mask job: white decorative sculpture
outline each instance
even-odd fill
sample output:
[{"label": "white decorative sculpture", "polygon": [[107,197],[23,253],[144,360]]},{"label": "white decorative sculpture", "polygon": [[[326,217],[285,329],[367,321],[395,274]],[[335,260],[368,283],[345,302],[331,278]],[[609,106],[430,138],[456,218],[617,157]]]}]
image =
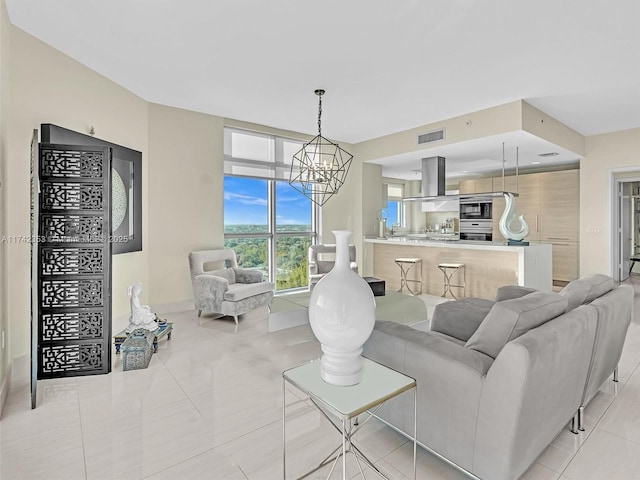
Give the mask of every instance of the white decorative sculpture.
[{"label": "white decorative sculpture", "polygon": [[[515,202],[513,194],[509,193],[504,193],[505,200],[506,202],[504,211],[499,222],[499,228],[502,235],[508,240],[520,242],[529,234],[529,227],[523,215],[516,216],[515,207]],[[520,224],[520,229],[516,231],[511,230],[511,223],[517,219]]]},{"label": "white decorative sculpture", "polygon": [[149,307],[141,305],[138,297],[142,290],[142,283],[137,283],[131,287],[130,301],[131,311],[131,315],[129,319],[129,325],[126,330],[128,334],[139,328],[151,331],[155,331],[158,327],[156,321],[156,314],[152,313]]}]

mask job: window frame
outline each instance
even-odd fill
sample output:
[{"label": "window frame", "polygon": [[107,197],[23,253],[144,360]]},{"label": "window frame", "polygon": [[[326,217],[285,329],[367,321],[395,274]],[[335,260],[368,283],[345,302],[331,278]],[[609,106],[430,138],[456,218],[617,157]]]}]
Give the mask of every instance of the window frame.
[{"label": "window frame", "polygon": [[[282,225],[278,225],[276,219],[277,193],[276,182],[288,182],[288,174],[292,163],[287,163],[284,157],[284,143],[288,141],[303,144],[303,140],[247,130],[234,127],[224,127],[224,139],[225,145],[224,152],[224,177],[251,178],[267,181],[267,232],[253,233],[224,233],[224,239],[241,238],[266,238],[268,247],[267,257],[268,263],[269,280],[275,283],[277,292],[291,291],[306,288],[306,285],[296,288],[277,290],[277,242],[279,237],[310,237],[312,245],[317,243],[321,229],[321,214],[320,207],[310,200],[311,212],[311,228],[310,232],[304,232],[282,229]],[[228,144],[231,140],[231,135],[235,130],[244,134],[260,136],[273,140],[273,162],[234,157],[229,153]],[[227,165],[254,166],[264,169],[269,176],[232,174],[227,172]],[[283,178],[286,172],[287,178]]]}]

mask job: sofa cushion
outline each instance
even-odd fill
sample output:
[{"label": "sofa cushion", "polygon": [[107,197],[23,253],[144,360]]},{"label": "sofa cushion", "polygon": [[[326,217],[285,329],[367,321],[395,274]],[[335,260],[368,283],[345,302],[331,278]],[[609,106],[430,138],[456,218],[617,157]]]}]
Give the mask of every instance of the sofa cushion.
[{"label": "sofa cushion", "polygon": [[562,296],[566,297],[568,301],[567,312],[583,304],[589,303],[613,289],[614,285],[613,279],[606,275],[600,274],[596,274],[572,281],[559,292]]},{"label": "sofa cushion", "polygon": [[228,284],[233,284],[236,282],[235,271],[231,268],[223,268],[221,269],[213,270],[205,272],[208,275],[212,275],[224,278],[230,283]]},{"label": "sofa cushion", "polygon": [[533,288],[516,285],[506,285],[508,286],[503,286],[498,289],[496,295],[496,301],[502,301],[521,297],[530,293],[537,291],[537,290]]},{"label": "sofa cushion", "polygon": [[467,342],[465,346],[495,358],[508,342],[566,312],[568,300],[556,293],[534,292],[525,296],[496,303],[473,335]]},{"label": "sofa cushion", "polygon": [[471,337],[485,318],[492,308],[495,302],[490,300],[471,297],[467,297],[458,300],[441,303],[435,306],[431,326],[431,331],[438,332],[465,342]]},{"label": "sofa cushion", "polygon": [[260,283],[245,284],[235,283],[229,285],[229,289],[224,294],[224,301],[238,301],[253,296],[273,291],[274,287],[273,283],[269,282],[258,282]]}]

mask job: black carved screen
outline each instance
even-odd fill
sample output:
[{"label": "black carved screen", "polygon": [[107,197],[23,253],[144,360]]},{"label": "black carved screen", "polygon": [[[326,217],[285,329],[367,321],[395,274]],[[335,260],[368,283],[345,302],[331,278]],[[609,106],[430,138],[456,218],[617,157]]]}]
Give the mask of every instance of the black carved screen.
[{"label": "black carved screen", "polygon": [[40,178],[38,260],[38,379],[108,373],[111,368],[111,254],[110,239],[111,205],[110,198],[111,152],[109,148],[47,144],[41,143],[39,149],[39,174]]}]

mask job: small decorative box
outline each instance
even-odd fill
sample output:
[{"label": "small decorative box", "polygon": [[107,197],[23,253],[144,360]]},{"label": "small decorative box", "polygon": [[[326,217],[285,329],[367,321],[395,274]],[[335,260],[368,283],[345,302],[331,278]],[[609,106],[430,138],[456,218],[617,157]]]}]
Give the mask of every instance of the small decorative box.
[{"label": "small decorative box", "polygon": [[121,349],[123,354],[123,371],[147,368],[150,362],[153,352],[153,346],[155,333],[144,329],[136,329],[128,336],[122,345]]},{"label": "small decorative box", "polygon": [[374,296],[385,296],[385,281],[374,277],[362,277],[369,285],[373,292]]}]

